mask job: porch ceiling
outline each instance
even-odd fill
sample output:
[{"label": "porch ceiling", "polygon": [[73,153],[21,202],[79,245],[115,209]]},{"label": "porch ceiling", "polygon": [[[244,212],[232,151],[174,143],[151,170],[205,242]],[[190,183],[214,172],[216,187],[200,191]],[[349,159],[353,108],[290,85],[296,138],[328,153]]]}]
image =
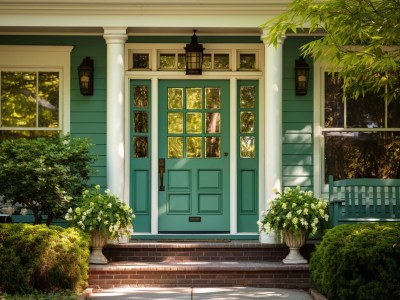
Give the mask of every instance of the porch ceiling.
[{"label": "porch ceiling", "polygon": [[168,1],[164,0],[50,0],[0,0],[0,33],[58,34],[62,33],[83,34],[103,34],[103,27],[128,27],[128,33],[133,35],[156,34],[190,34],[193,28],[199,29],[199,34],[233,34],[237,35],[260,34],[259,26],[272,17],[281,13],[286,10],[288,5],[292,0],[175,0]]}]

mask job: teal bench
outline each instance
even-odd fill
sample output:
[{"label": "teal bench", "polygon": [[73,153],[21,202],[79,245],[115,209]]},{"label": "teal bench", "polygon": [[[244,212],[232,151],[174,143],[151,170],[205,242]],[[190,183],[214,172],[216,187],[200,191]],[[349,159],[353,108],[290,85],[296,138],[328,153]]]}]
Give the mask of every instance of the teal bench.
[{"label": "teal bench", "polygon": [[334,181],[333,176],[329,176],[329,208],[330,224],[332,227],[343,223],[376,222],[400,222],[400,179],[346,179]]}]

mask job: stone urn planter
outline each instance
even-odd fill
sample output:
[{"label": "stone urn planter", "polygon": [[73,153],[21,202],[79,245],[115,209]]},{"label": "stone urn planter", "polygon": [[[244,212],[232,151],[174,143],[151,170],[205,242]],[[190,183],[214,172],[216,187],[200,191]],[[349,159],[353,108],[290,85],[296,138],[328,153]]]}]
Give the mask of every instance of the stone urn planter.
[{"label": "stone urn planter", "polygon": [[304,245],[306,240],[307,232],[301,232],[300,234],[296,235],[289,231],[283,233],[283,239],[285,244],[289,247],[290,251],[289,253],[283,261],[283,263],[288,264],[303,264],[307,263],[307,260],[303,257],[299,251],[300,248]]},{"label": "stone urn planter", "polygon": [[108,264],[108,262],[107,258],[103,255],[102,251],[103,247],[107,244],[107,238],[102,235],[99,231],[92,231],[91,234],[91,243],[92,251],[89,257],[89,263],[92,264]]}]

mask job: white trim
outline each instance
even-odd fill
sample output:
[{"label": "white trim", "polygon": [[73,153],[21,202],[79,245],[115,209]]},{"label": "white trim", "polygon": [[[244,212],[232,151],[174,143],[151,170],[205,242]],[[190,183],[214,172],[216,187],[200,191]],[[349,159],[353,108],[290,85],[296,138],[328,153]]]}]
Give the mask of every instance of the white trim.
[{"label": "white trim", "polygon": [[[65,134],[70,132],[70,88],[71,76],[70,72],[71,66],[71,59],[70,57],[73,46],[40,46],[6,45],[0,45],[0,68],[4,70],[7,69],[21,69],[19,70],[33,69],[38,71],[47,70],[57,71],[60,72],[60,106],[61,110],[60,119],[60,130]],[[18,127],[17,130],[24,130],[25,128]],[[35,130],[43,130],[39,128]]]},{"label": "white trim", "polygon": [[314,157],[313,169],[314,179],[313,185],[314,189],[314,193],[317,197],[321,197],[323,193],[322,184],[322,174],[324,174],[323,168],[324,168],[323,158],[322,151],[323,143],[323,139],[321,121],[323,118],[322,114],[321,105],[323,105],[322,97],[324,97],[323,93],[324,89],[321,85],[324,82],[323,77],[322,66],[318,62],[314,62],[314,88],[313,95],[314,93],[313,105],[314,103],[313,112],[313,117],[314,121],[313,128],[314,135],[313,137],[314,143],[313,147]]},{"label": "white trim", "polygon": [[158,205],[158,181],[159,183],[158,174],[158,111],[158,84],[159,78],[153,77],[151,80],[151,119],[151,234],[158,234],[158,220],[159,216]]},{"label": "white trim", "polygon": [[237,144],[238,140],[237,135],[237,86],[237,78],[231,78],[230,81],[230,147],[229,151],[230,165],[230,196],[230,234],[237,234],[237,181],[238,177],[237,170]]}]

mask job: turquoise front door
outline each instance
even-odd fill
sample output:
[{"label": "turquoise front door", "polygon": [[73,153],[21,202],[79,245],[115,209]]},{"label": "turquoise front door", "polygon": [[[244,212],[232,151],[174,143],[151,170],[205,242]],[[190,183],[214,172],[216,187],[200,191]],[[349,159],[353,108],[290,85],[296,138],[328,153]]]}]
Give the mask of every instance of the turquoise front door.
[{"label": "turquoise front door", "polygon": [[229,232],[229,104],[230,96],[229,81],[215,80],[160,80],[159,85],[159,133],[158,186],[159,232],[198,232]]}]

